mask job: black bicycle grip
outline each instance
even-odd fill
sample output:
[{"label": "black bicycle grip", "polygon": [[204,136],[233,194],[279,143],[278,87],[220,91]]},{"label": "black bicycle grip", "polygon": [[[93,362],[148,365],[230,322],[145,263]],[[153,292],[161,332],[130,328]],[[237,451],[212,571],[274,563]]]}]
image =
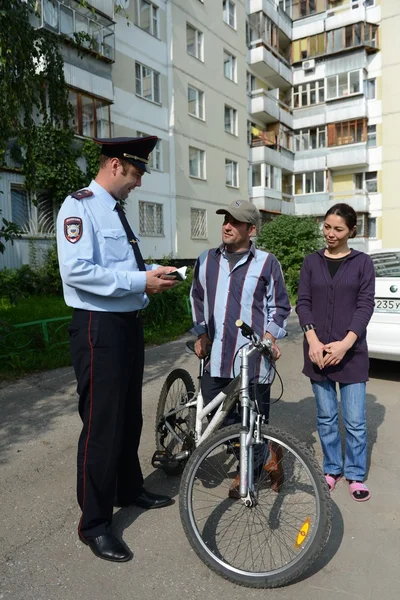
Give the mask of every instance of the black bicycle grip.
[{"label": "black bicycle grip", "polygon": [[235,323],[237,327],[241,329],[242,333],[245,337],[252,337],[254,334],[254,332],[252,328],[241,320],[239,318]]}]

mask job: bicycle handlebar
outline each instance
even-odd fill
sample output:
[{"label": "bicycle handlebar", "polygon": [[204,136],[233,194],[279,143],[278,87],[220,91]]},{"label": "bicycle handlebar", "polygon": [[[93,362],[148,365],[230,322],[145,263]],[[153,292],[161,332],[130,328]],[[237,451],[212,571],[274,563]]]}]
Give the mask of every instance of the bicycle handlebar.
[{"label": "bicycle handlebar", "polygon": [[259,351],[263,351],[267,355],[270,360],[274,360],[272,349],[272,343],[270,339],[261,340],[257,335],[252,328],[240,319],[235,322],[236,325],[241,331],[244,337],[250,339]]}]

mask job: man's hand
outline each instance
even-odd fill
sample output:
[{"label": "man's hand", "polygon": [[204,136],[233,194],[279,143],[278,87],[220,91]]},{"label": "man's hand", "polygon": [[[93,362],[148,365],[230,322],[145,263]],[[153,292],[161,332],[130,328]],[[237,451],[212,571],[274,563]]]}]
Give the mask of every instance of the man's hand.
[{"label": "man's hand", "polygon": [[200,358],[203,358],[207,356],[210,352],[210,347],[212,343],[207,334],[202,334],[196,341],[194,347],[196,355]]},{"label": "man's hand", "polygon": [[338,341],[327,344],[324,347],[326,354],[324,358],[324,366],[334,366],[339,364],[348,350],[349,350],[349,344],[344,340]]},{"label": "man's hand", "polygon": [[165,291],[174,287],[179,283],[175,280],[166,279],[162,279],[162,275],[167,274],[175,270],[175,267],[170,267],[158,267],[157,269],[146,271],[146,285],[145,290],[146,294],[151,295]]},{"label": "man's hand", "polygon": [[264,339],[270,339],[272,343],[271,350],[272,348],[272,353],[275,361],[276,361],[280,358],[281,354],[281,352],[278,346],[277,346],[275,338],[268,332],[264,335]]}]

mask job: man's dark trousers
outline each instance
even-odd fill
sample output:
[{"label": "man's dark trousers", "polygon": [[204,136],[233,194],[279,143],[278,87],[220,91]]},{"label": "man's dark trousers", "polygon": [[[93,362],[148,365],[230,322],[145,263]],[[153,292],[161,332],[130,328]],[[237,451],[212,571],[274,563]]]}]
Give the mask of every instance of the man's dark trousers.
[{"label": "man's dark trousers", "polygon": [[144,362],[144,342],[141,318],[135,313],[115,313],[74,309],[73,317],[68,330],[73,364],[78,384],[79,404],[79,413],[83,422],[83,426],[78,445],[77,470],[77,494],[82,513],[78,533],[89,539],[106,533],[107,527],[111,522],[115,498],[119,504],[129,504],[141,493],[143,478],[138,456],[138,449],[142,427],[142,386]]}]

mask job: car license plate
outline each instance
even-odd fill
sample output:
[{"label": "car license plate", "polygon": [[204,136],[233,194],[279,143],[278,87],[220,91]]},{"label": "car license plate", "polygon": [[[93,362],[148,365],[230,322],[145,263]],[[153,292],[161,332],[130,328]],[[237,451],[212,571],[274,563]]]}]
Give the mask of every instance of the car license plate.
[{"label": "car license plate", "polygon": [[374,312],[385,312],[400,313],[400,299],[391,299],[379,298],[375,298],[375,307]]}]

